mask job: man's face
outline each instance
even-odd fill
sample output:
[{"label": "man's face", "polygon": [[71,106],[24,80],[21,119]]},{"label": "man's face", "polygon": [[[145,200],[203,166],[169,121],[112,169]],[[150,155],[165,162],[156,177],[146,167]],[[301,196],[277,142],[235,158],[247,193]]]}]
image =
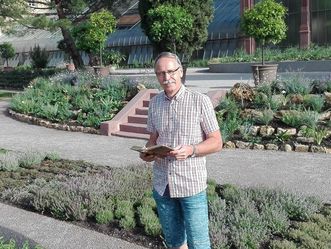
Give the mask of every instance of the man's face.
[{"label": "man's face", "polygon": [[163,57],[158,60],[155,68],[155,72],[158,80],[168,97],[172,97],[177,93],[181,86],[181,79],[183,75],[183,73],[182,69],[178,64],[175,58],[167,57]]}]

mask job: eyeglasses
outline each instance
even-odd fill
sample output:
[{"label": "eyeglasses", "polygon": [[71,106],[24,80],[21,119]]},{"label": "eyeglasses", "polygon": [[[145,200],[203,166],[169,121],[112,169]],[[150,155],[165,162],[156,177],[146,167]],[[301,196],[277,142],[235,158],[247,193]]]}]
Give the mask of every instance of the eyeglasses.
[{"label": "eyeglasses", "polygon": [[178,71],[180,67],[176,68],[178,69],[165,71],[159,72],[155,72],[158,77],[163,77],[167,74],[171,76],[175,76],[173,75]]}]

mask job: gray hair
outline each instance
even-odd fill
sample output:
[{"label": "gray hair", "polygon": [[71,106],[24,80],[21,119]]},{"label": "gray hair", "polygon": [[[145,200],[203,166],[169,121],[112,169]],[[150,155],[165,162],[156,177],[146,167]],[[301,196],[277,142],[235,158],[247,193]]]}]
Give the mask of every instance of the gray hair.
[{"label": "gray hair", "polygon": [[154,64],[154,70],[159,59],[163,58],[164,57],[170,58],[174,58],[179,66],[182,68],[182,64],[179,58],[176,54],[169,52],[161,52],[156,58]]}]

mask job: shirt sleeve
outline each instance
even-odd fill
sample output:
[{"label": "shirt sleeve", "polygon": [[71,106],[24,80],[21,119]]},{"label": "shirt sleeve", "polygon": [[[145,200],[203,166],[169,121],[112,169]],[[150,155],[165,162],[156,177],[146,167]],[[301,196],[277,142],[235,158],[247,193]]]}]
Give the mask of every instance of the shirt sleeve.
[{"label": "shirt sleeve", "polygon": [[212,132],[216,131],[220,129],[212,103],[209,97],[207,96],[203,96],[202,100],[202,104],[201,109],[202,107],[201,114],[201,126],[205,134],[208,134]]},{"label": "shirt sleeve", "polygon": [[156,133],[156,131],[153,120],[153,113],[155,113],[154,108],[153,100],[152,102],[151,100],[150,103],[148,110],[147,129],[146,127],[146,129],[147,131],[152,133]]}]

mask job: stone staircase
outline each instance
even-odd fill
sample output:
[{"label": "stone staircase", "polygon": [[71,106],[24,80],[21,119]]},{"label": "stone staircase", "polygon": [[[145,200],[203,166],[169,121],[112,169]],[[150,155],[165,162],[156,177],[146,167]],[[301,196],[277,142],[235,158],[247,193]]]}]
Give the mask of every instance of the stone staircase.
[{"label": "stone staircase", "polygon": [[[147,126],[148,108],[150,100],[153,96],[157,95],[159,91],[156,89],[147,89],[140,91],[111,121],[102,122],[100,129],[101,135],[112,136],[110,135],[125,137],[141,139],[148,139],[149,135],[146,129]],[[209,96],[214,106],[218,104],[220,99],[225,96],[227,90],[215,90],[207,93],[207,96]]]},{"label": "stone staircase", "polygon": [[148,109],[150,99],[154,96],[158,94],[158,90],[154,89],[148,89],[141,91],[120,111],[111,121],[103,122],[100,128],[101,134],[106,135],[111,135],[141,139],[148,139],[149,135],[146,129],[147,125]]}]

